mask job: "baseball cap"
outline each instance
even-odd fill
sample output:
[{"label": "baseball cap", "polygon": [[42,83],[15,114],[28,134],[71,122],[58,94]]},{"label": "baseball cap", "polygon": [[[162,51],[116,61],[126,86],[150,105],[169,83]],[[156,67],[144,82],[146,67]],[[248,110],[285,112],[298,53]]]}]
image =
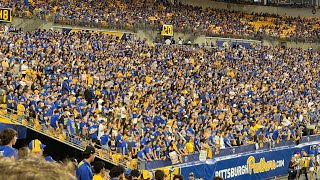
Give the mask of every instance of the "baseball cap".
[{"label": "baseball cap", "polygon": [[34,140],[32,140],[29,144],[29,148],[31,151],[32,152],[39,152],[45,148],[47,146],[43,144],[42,144],[40,140],[36,139]]},{"label": "baseball cap", "polygon": [[188,174],[190,175],[188,176],[194,176],[194,173],[192,172]]},{"label": "baseball cap", "polygon": [[83,151],[83,155],[89,155],[95,153],[95,148],[92,146],[88,145],[87,147],[86,145],[86,149]]}]

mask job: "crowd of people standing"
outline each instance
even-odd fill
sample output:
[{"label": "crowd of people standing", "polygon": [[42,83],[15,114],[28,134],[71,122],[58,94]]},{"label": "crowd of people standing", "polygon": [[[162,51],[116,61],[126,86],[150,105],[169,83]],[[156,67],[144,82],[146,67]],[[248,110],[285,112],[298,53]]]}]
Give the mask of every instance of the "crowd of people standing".
[{"label": "crowd of people standing", "polygon": [[120,153],[128,158],[136,158],[142,161],[162,160],[168,158],[170,152],[174,151],[181,155],[188,154],[207,149],[217,149],[256,143],[272,142],[277,143],[284,139],[299,143],[301,136],[310,134],[307,128],[313,127],[312,133],[317,133],[319,125],[319,54],[313,50],[287,49],[254,45],[250,48],[232,47],[224,49],[184,46],[170,46],[155,44],[149,44],[140,40],[121,40],[117,37],[100,33],[80,32],[64,34],[52,31],[38,30],[32,33],[12,34],[1,38],[1,87],[8,112],[16,110],[19,116],[27,114],[29,119],[36,119],[39,127],[62,139],[70,137],[79,137],[79,143],[89,140],[93,143],[100,143],[107,152]]},{"label": "crowd of people standing", "polygon": [[170,1],[163,1],[159,0],[155,1],[119,0],[106,1],[100,0],[87,2],[82,0],[62,1],[35,1],[31,2],[26,5],[23,1],[14,1],[2,0],[0,2],[3,7],[12,7],[17,16],[33,15],[62,24],[84,26],[89,26],[105,28],[131,29],[135,28],[160,29],[163,24],[172,24],[176,32],[201,33],[211,36],[257,39],[259,40],[263,38],[282,39],[306,42],[315,42],[319,40],[319,18],[296,17],[282,16],[271,14],[254,13],[248,14],[240,12],[210,8],[204,8],[182,4],[181,2],[170,3]]}]

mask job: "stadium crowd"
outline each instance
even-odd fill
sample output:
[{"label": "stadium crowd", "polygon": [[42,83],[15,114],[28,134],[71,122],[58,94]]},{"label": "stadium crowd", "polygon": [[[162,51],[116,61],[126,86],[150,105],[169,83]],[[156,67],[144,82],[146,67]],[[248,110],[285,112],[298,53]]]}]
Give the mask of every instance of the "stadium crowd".
[{"label": "stadium crowd", "polygon": [[0,53],[1,101],[6,104],[8,113],[13,112],[46,132],[63,140],[73,137],[79,138],[79,144],[86,145],[88,140],[93,144],[101,144],[107,155],[119,153],[129,159],[136,158],[140,161],[151,161],[169,158],[169,152],[176,152],[179,156],[203,150],[214,149],[217,154],[219,149],[264,142],[277,143],[283,139],[298,142],[303,135],[309,135],[308,128],[313,127],[313,133],[317,133],[320,126],[319,119],[319,69],[319,53],[312,50],[286,49],[254,45],[250,48],[232,47],[221,49],[199,47],[150,44],[140,40],[120,39],[115,36],[100,33],[78,32],[65,34],[52,31],[38,30],[31,33],[10,34],[0,37]]},{"label": "stadium crowd", "polygon": [[12,1],[2,0],[1,2],[3,7],[14,7],[15,12],[18,16],[29,15],[27,16],[35,15],[40,17],[50,19],[55,22],[70,25],[91,26],[109,28],[114,28],[131,29],[135,27],[161,29],[161,24],[171,24],[176,31],[184,32],[205,33],[209,36],[218,36],[240,38],[259,39],[264,38],[288,39],[293,41],[314,42],[319,41],[319,18],[294,17],[282,16],[271,14],[260,14],[256,13],[248,14],[239,12],[209,8],[206,9],[182,4],[178,2],[174,4],[164,1],[138,1],[134,0],[90,1],[90,3],[85,3],[81,0],[63,1],[36,1],[30,2],[26,7],[23,1]]},{"label": "stadium crowd", "polygon": [[[49,180],[63,180],[67,179],[74,180],[74,179],[81,180],[107,180],[111,179],[116,180],[122,180],[126,179],[130,180],[134,179],[147,180],[153,179],[158,180],[165,180],[166,176],[163,170],[156,170],[154,174],[146,170],[127,170],[121,166],[115,166],[110,169],[112,170],[105,169],[105,162],[95,160],[96,149],[92,146],[86,146],[82,154],[83,160],[79,164],[76,160],[72,161],[67,159],[58,162],[54,160],[49,156],[44,157],[44,150],[46,146],[37,139],[31,141],[27,147],[23,147],[18,150],[13,147],[16,143],[18,134],[13,128],[8,128],[0,131],[0,167],[1,173],[0,180],[30,179],[35,180],[41,180],[45,178]],[[184,180],[183,176],[175,174],[172,180]],[[190,176],[194,176],[192,173]]]},{"label": "stadium crowd", "polygon": [[[319,73],[319,53],[312,50],[286,49],[253,45],[249,48],[237,47],[227,47],[223,49],[174,45],[149,44],[142,40],[122,39],[117,36],[83,31],[68,33],[41,30],[25,33],[11,33],[8,29],[4,36],[0,36],[0,104],[4,104],[8,114],[16,114],[20,120],[62,140],[73,139],[75,143],[87,147],[83,153],[85,160],[76,165],[62,164],[71,168],[61,173],[61,179],[71,178],[85,179],[110,178],[101,161],[93,165],[94,173],[87,168],[94,162],[95,149],[87,144],[102,147],[102,156],[111,157],[114,161],[135,159],[141,162],[163,160],[170,158],[169,153],[175,152],[180,156],[206,150],[210,153],[219,153],[219,149],[252,144],[278,143],[284,139],[298,143],[302,136],[319,132],[319,94],[320,90]],[[30,2],[28,11],[39,16],[53,14],[55,22],[73,25],[108,26],[132,28],[139,24],[146,24],[158,28],[163,24],[172,24],[178,31],[193,32],[204,32],[209,35],[232,36],[246,38],[268,36],[279,38],[295,38],[305,42],[318,40],[319,20],[299,17],[283,17],[266,14],[247,14],[214,9],[205,9],[178,4],[173,5],[160,3],[148,4],[135,1],[91,1],[87,5],[81,1],[56,1],[52,0],[45,5],[42,1]],[[0,158],[0,170],[7,166],[20,168],[34,164],[34,159],[40,161],[45,145],[38,140],[31,141],[28,148],[17,151],[12,147],[16,140],[16,133],[10,130],[0,133],[0,156],[12,157],[12,160]],[[306,156],[306,152],[296,153],[289,167],[289,179],[310,170],[312,177],[319,146],[309,152],[308,164],[301,160]],[[26,7],[21,2],[1,0],[3,6],[13,6],[16,12],[26,11]],[[124,169],[119,166],[110,171],[111,178],[123,178]],[[61,165],[50,165],[41,161],[42,165],[38,170],[48,172],[40,168],[60,169]],[[9,171],[7,167],[3,175],[9,180],[16,168]],[[140,177],[140,172],[132,171],[131,176]],[[159,180],[165,178],[164,172],[158,172]],[[56,163],[49,155],[45,160]],[[184,179],[180,175],[173,179]]]}]

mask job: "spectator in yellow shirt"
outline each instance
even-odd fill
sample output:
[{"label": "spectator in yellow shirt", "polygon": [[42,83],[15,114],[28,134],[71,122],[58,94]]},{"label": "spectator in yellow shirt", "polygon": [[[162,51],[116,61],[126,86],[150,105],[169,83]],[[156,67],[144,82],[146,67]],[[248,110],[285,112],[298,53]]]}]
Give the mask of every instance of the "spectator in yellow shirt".
[{"label": "spectator in yellow shirt", "polygon": [[17,106],[18,116],[24,115],[25,114],[25,110],[24,101],[22,98],[20,102]]},{"label": "spectator in yellow shirt", "polygon": [[107,174],[105,170],[105,163],[101,161],[98,161],[94,163],[93,167],[94,173],[93,180],[104,180],[106,178]]},{"label": "spectator in yellow shirt", "polygon": [[190,139],[190,140],[187,144],[186,142],[186,147],[187,151],[189,154],[194,152],[194,145],[192,141],[192,139]]}]

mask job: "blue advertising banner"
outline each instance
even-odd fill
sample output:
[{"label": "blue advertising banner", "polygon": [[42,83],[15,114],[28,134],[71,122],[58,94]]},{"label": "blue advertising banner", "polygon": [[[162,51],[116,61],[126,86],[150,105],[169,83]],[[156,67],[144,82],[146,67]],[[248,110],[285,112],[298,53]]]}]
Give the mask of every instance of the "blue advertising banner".
[{"label": "blue advertising banner", "polygon": [[[212,156],[213,158],[227,156],[233,154],[238,154],[243,153],[254,152],[257,150],[255,144],[248,144],[250,145],[246,145],[237,147],[222,149],[220,149],[218,154],[213,154]],[[161,160],[149,162],[146,162],[144,167],[142,168],[149,170],[158,168],[172,165],[172,161],[168,159],[163,161]],[[194,153],[196,154],[190,154],[180,157],[180,164],[194,162],[199,161],[199,153]],[[275,147],[281,147],[285,146],[286,147],[291,146],[295,146],[296,144],[292,141],[291,141],[284,140],[279,143],[273,145],[273,149]],[[320,136],[314,136],[316,137],[312,137],[301,139],[305,142],[309,142],[311,139],[314,140],[320,139]],[[270,145],[269,143],[265,143],[260,147],[259,145],[259,150],[270,149]],[[212,149],[212,152],[215,152],[215,149]]]},{"label": "blue advertising banner", "polygon": [[217,161],[214,168],[214,173],[213,175],[222,177],[225,179],[247,179],[245,180],[254,179],[265,179],[270,177],[277,176],[280,174],[287,174],[287,169],[291,155],[295,152],[291,149],[287,150],[284,150],[265,152],[243,156],[238,157],[231,159],[221,161]]},{"label": "blue advertising banner", "polygon": [[[212,180],[214,176],[218,176],[223,178],[227,180],[229,179],[246,180],[255,180],[271,178],[277,176],[284,175],[288,173],[288,166],[292,155],[301,150],[304,149],[308,152],[310,145],[301,145],[293,147],[283,147],[270,150],[261,150],[256,152],[236,154],[228,156],[222,157],[218,157],[208,160],[204,162],[194,162],[180,165],[174,167],[179,169],[180,173],[185,177],[188,177],[189,173],[193,173],[196,178],[202,178],[205,180]],[[319,144],[319,142],[315,143],[312,144]]]}]

